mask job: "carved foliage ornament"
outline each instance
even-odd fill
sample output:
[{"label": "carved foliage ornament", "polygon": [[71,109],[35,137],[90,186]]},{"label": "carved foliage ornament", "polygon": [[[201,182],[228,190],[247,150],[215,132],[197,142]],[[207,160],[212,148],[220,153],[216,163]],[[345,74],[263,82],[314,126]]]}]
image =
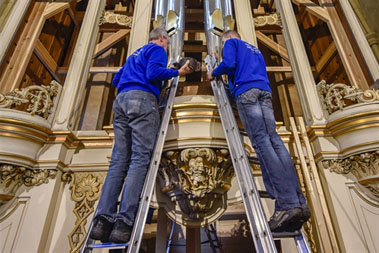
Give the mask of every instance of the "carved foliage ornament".
[{"label": "carved foliage ornament", "polygon": [[105,11],[100,19],[100,24],[98,25],[102,25],[108,23],[112,24],[116,24],[127,27],[131,27],[133,19],[131,19],[133,18],[125,15],[117,14],[116,14],[110,11]]},{"label": "carved foliage ornament", "polygon": [[352,173],[359,182],[365,187],[375,196],[379,198],[379,149],[378,151],[370,152],[351,156],[345,159],[339,159],[329,160],[323,161],[324,167],[329,169],[332,172],[339,174],[345,174]]},{"label": "carved foliage ornament", "polygon": [[339,83],[335,84],[328,84],[323,80],[317,84],[317,89],[324,107],[330,114],[338,110],[342,110],[346,107],[354,103],[362,103],[379,102],[379,90],[367,90],[363,91],[359,88],[348,86],[349,85]]},{"label": "carved foliage ornament", "polygon": [[48,183],[49,179],[54,179],[58,171],[54,169],[49,170],[43,169],[29,169],[24,167],[11,165],[2,164],[0,167],[0,194],[6,196],[14,196],[19,188],[23,185],[29,187],[38,186],[44,183]]},{"label": "carved foliage ornament", "polygon": [[54,104],[52,99],[57,96],[59,92],[61,85],[57,82],[53,80],[49,86],[39,85],[29,86],[20,90],[18,88],[14,91],[9,92],[5,95],[0,93],[0,108],[13,108],[20,105],[27,104],[26,111],[31,113],[33,115],[38,115],[46,119],[47,119],[52,110]]},{"label": "carved foliage ornament", "polygon": [[75,227],[72,231],[68,236],[70,247],[70,252],[78,252],[85,239],[86,233],[85,226],[87,222],[87,218],[94,212],[94,206],[95,202],[99,199],[101,193],[101,189],[105,179],[106,172],[77,172],[75,173],[66,173],[62,175],[62,180],[65,181],[70,182],[71,197],[74,202],[75,200],[75,207],[73,211],[76,217]]},{"label": "carved foliage ornament", "polygon": [[228,150],[222,149],[215,151],[209,148],[195,148],[191,149],[185,149],[181,151],[169,151],[164,154],[161,161],[161,166],[159,170],[161,190],[170,197],[171,201],[176,202],[180,207],[182,211],[192,219],[197,220],[203,218],[212,208],[215,202],[221,199],[224,194],[230,189],[231,183],[234,173]]}]

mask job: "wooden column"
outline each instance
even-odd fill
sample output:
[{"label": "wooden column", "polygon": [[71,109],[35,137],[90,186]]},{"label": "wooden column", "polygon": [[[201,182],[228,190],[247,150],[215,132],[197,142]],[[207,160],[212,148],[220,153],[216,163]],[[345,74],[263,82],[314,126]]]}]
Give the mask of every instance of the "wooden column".
[{"label": "wooden column", "polygon": [[323,124],[327,123],[317,91],[315,82],[304,46],[292,5],[290,0],[275,0],[276,5],[281,17],[283,25],[283,34],[286,44],[290,61],[292,67],[297,90],[300,97],[301,104],[307,125]]},{"label": "wooden column", "polygon": [[[351,5],[348,1],[339,1],[343,11],[356,40],[359,47],[362,53],[364,60],[365,60],[371,75],[375,81],[376,80],[379,79],[379,65],[373,52],[367,40],[364,32]],[[363,24],[364,27],[371,30],[371,27],[367,24],[365,25]],[[376,44],[376,49],[379,56],[379,48]]]},{"label": "wooden column", "polygon": [[200,228],[194,228],[186,227],[186,252],[189,253],[201,253],[201,245]]},{"label": "wooden column", "polygon": [[36,2],[26,24],[12,57],[8,65],[2,74],[0,81],[1,84],[0,89],[0,93],[5,93],[13,90],[19,87],[21,81],[23,77],[28,64],[34,49],[35,42],[38,38],[43,27],[45,20],[43,16],[47,3],[45,2]]},{"label": "wooden column", "polygon": [[328,26],[330,30],[332,36],[348,76],[353,86],[358,87],[364,90],[369,88],[369,86],[360,64],[355,54],[351,44],[339,17],[335,8],[333,1],[329,0],[319,0],[320,4],[324,6],[328,13],[329,17]]},{"label": "wooden column", "polygon": [[28,8],[31,1],[32,0],[25,0],[23,1],[16,1],[16,2],[12,9],[7,21],[6,22],[3,29],[0,34],[0,64],[2,63],[4,55],[5,55],[9,45],[17,31]]},{"label": "wooden column", "polygon": [[154,1],[148,0],[139,0],[135,2],[135,6],[131,31],[129,42],[128,51],[128,56],[133,53],[133,52],[147,43],[150,30],[151,15],[152,9],[152,2]]},{"label": "wooden column", "polygon": [[99,0],[97,1],[89,1],[83,21],[74,51],[65,81],[64,88],[62,92],[61,99],[57,112],[57,116],[53,128],[55,130],[65,130],[72,129],[75,122],[78,116],[79,110],[78,110],[88,76],[90,66],[93,55],[99,28],[99,20],[104,8],[106,0]]},{"label": "wooden column", "polygon": [[240,34],[242,39],[243,40],[257,47],[257,39],[255,33],[255,28],[254,23],[251,6],[249,0],[234,0],[234,8],[236,17],[235,17],[237,24],[237,30]]}]

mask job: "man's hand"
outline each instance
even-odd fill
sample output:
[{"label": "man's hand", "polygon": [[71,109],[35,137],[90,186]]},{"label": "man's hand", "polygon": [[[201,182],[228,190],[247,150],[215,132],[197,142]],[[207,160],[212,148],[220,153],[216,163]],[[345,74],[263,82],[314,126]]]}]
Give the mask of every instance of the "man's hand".
[{"label": "man's hand", "polygon": [[210,81],[214,80],[214,76],[212,75],[213,69],[210,69],[207,73],[207,79]]},{"label": "man's hand", "polygon": [[190,60],[187,60],[185,64],[179,69],[179,74],[180,76],[184,76],[184,75],[192,73],[193,71],[189,66]]}]

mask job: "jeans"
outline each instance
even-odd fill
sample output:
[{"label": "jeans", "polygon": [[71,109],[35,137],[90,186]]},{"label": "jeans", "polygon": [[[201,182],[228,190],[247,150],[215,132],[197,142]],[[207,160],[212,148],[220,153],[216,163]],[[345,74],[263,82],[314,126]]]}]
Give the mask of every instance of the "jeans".
[{"label": "jeans", "polygon": [[[113,105],[114,119],[113,123],[114,131],[114,144],[109,169],[103,186],[96,217],[102,216],[113,222],[120,219],[129,226],[133,226],[136,214],[138,209],[140,197],[148,168],[159,126],[160,119],[158,110],[157,99],[153,94],[139,90],[129,90],[118,95]],[[123,186],[124,185],[119,210],[117,213],[117,202]]]},{"label": "jeans", "polygon": [[253,88],[239,95],[236,101],[239,115],[243,125],[256,152],[261,166],[263,180],[267,191],[270,197],[276,199],[275,206],[275,211],[287,210],[296,207],[300,207],[306,205],[306,201],[300,189],[295,169],[289,153],[276,131],[276,123],[273,112],[272,105],[272,96],[270,92],[256,88]]}]

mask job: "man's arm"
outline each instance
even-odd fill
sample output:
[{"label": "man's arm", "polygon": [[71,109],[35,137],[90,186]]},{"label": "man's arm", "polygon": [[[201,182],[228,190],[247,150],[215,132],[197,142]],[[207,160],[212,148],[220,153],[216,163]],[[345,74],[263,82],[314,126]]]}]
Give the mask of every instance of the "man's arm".
[{"label": "man's arm", "polygon": [[147,76],[148,80],[153,81],[167,80],[171,78],[179,75],[182,76],[193,72],[193,71],[189,66],[190,61],[189,60],[178,70],[168,69],[166,68],[167,62],[167,56],[164,50],[159,48],[155,49],[154,49],[150,56],[149,61],[147,68]]},{"label": "man's arm", "polygon": [[208,78],[209,80],[213,80],[215,76],[219,76],[220,75],[225,74],[236,67],[236,50],[235,46],[233,42],[228,40],[225,43],[223,55],[223,59],[219,66],[212,71],[212,70],[208,72]]},{"label": "man's arm", "polygon": [[163,48],[161,49],[157,47],[157,48],[152,49],[152,51],[149,57],[146,73],[146,76],[149,81],[156,81],[167,80],[171,78],[179,75],[179,71],[177,70],[168,69],[166,68],[167,62],[167,56]]}]

